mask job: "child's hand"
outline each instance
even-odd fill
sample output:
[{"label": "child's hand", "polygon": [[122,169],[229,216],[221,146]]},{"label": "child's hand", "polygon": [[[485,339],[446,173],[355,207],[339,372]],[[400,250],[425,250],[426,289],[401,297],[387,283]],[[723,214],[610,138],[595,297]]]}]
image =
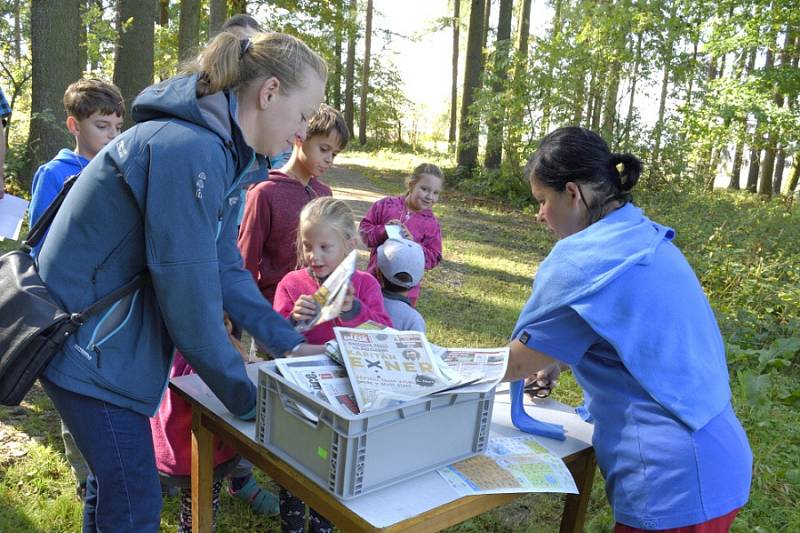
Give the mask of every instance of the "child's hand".
[{"label": "child's hand", "polygon": [[387,225],[402,225],[401,221],[398,219],[391,219],[384,224]]},{"label": "child's hand", "polygon": [[414,237],[413,236],[410,231],[404,223],[400,226],[402,227],[401,232],[402,233],[404,238],[411,241],[415,241]]},{"label": "child's hand", "polygon": [[355,297],[355,289],[351,281],[348,285],[346,294],[341,308],[341,312],[344,313],[351,311]]},{"label": "child's hand", "polygon": [[291,316],[296,322],[300,322],[313,319],[316,315],[318,311],[318,304],[313,299],[311,295],[302,295],[295,303]]}]

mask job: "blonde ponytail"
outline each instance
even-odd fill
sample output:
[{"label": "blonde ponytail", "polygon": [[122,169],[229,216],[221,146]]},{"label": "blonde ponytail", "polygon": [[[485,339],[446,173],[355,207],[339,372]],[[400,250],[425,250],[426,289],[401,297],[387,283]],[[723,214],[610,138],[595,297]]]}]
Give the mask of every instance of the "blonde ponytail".
[{"label": "blonde ponytail", "polygon": [[245,87],[255,80],[273,77],[277,78],[284,93],[291,91],[304,83],[305,67],[309,68],[318,75],[323,82],[327,80],[327,66],[324,60],[300,40],[287,34],[274,32],[253,34],[249,39],[242,39],[229,32],[221,32],[210,42],[200,56],[184,67],[184,73],[199,73],[197,93],[199,97],[225,90]]}]

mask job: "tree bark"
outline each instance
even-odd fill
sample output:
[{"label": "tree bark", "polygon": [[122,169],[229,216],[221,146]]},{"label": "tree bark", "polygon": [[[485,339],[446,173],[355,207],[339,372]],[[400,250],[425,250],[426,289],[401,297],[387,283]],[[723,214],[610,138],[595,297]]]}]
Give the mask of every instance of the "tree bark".
[{"label": "tree bark", "polygon": [[169,0],[159,0],[159,25],[162,27],[167,27],[169,23]]},{"label": "tree bark", "polygon": [[[550,101],[552,80],[554,67],[554,63],[561,58],[552,57],[548,58],[547,74],[545,78],[547,84],[544,90],[544,94],[542,100],[542,118],[540,132],[542,136],[547,135],[549,128],[549,124],[551,105]],[[561,14],[562,0],[556,0],[554,7],[555,9],[553,21],[553,30],[551,40],[554,44],[559,39],[559,35],[561,23]]]},{"label": "tree bark", "polygon": [[209,40],[219,33],[227,17],[227,0],[209,0]]},{"label": "tree bark", "polygon": [[457,173],[459,177],[464,177],[471,173],[476,164],[478,149],[479,117],[470,114],[475,94],[480,87],[483,41],[483,30],[484,0],[471,0],[471,7],[467,46],[467,54],[465,67],[464,86],[462,97],[457,155]]},{"label": "tree bark", "polygon": [[130,127],[133,123],[130,112],[133,101],[138,94],[146,87],[153,83],[154,71],[154,30],[155,4],[149,1],[129,0],[119,0],[118,7],[121,22],[131,19],[131,24],[126,30],[121,28],[116,52],[114,72],[114,82],[120,89],[125,100],[126,107],[125,128]]},{"label": "tree bark", "polygon": [[[777,131],[773,129],[775,136],[774,146],[777,148],[777,158],[774,167],[774,172],[772,178],[772,192],[776,195],[780,195],[785,164],[785,151],[782,147],[778,148],[778,145],[781,140]],[[790,48],[794,45],[795,33],[792,28],[787,28],[781,50],[780,61],[782,67],[788,69],[792,68],[793,52]],[[776,88],[774,99],[776,106],[780,108],[784,107],[787,99],[780,89]]]},{"label": "tree bark", "polygon": [[343,0],[335,0],[334,45],[334,74],[331,80],[333,87],[333,105],[337,110],[341,110],[342,100],[341,84],[342,80],[342,62],[343,22]]},{"label": "tree bark", "polygon": [[495,96],[494,100],[498,109],[489,109],[486,151],[484,166],[490,169],[499,169],[501,163],[504,126],[505,106],[503,102],[503,96],[507,89],[508,71],[508,60],[510,44],[512,11],[513,5],[512,0],[500,0],[500,7],[495,51],[494,76],[495,80],[492,89]]},{"label": "tree bark", "polygon": [[357,20],[357,0],[350,0],[348,11],[348,38],[347,55],[345,73],[345,93],[344,110],[345,120],[351,135],[354,135],[354,92],[355,70],[355,57],[358,25]]},{"label": "tree bark", "polygon": [[[513,90],[518,90],[524,83],[524,78],[527,74],[527,64],[530,28],[530,17],[532,0],[522,0],[522,4],[519,19],[519,33],[516,63],[514,71]],[[513,172],[518,172],[520,165],[518,149],[521,143],[521,135],[515,131],[509,134],[506,146],[506,155]],[[509,124],[517,123],[520,124],[525,120],[523,114],[515,112],[509,116]]]},{"label": "tree bark", "polygon": [[484,0],[483,7],[484,7],[483,20],[483,28],[482,32],[483,36],[482,41],[484,49],[488,49],[488,40],[490,25],[491,10],[491,6],[492,0]]},{"label": "tree bark", "polygon": [[22,55],[21,53],[22,31],[21,29],[22,23],[20,15],[20,0],[15,0],[14,3],[13,13],[14,21],[14,52],[16,65],[20,63]]},{"label": "tree bark", "polygon": [[452,77],[451,90],[450,120],[448,140],[451,148],[451,150],[455,147],[456,135],[457,111],[458,62],[459,56],[459,40],[460,18],[460,0],[453,0],[454,7],[452,29],[453,27],[451,79]]},{"label": "tree bark", "polygon": [[200,4],[200,0],[180,0],[180,7],[178,41],[178,53],[180,61],[184,61],[196,55],[199,42]]},{"label": "tree bark", "polygon": [[[730,190],[740,190],[741,170],[743,160],[744,146],[746,143],[747,128],[746,123],[746,116],[744,118],[737,120],[738,124],[737,129],[737,139],[734,152],[734,156],[728,188]],[[753,70],[757,51],[755,47],[748,52],[743,51],[742,59],[740,64],[744,64],[743,68],[739,68],[739,75],[746,79]]]},{"label": "tree bark", "polygon": [[22,189],[29,189],[33,169],[55,156],[60,148],[75,145],[63,126],[66,117],[62,102],[65,87],[80,77],[82,71],[79,64],[80,6],[80,0],[31,0],[31,50],[32,64],[31,123],[28,144],[30,159],[30,167],[21,173]]},{"label": "tree bark", "polygon": [[359,144],[365,145],[367,141],[366,131],[367,123],[367,105],[369,82],[371,43],[373,7],[373,0],[367,0],[365,38],[365,49],[362,74],[361,87],[359,117]]},{"label": "tree bark", "polygon": [[[774,168],[775,149],[776,137],[774,127],[770,124],[765,124],[767,131],[767,138],[764,147],[764,158],[760,168],[760,177],[758,181],[758,193],[769,197],[772,193],[772,176]],[[774,40],[767,49],[764,70],[766,74],[774,68],[774,52],[772,48],[774,44]]]},{"label": "tree bark", "polygon": [[642,45],[644,30],[638,31],[633,71],[631,79],[631,85],[627,112],[622,140],[623,145],[627,145],[629,140],[630,132],[633,116],[636,88],[638,81],[638,73],[642,58]]}]

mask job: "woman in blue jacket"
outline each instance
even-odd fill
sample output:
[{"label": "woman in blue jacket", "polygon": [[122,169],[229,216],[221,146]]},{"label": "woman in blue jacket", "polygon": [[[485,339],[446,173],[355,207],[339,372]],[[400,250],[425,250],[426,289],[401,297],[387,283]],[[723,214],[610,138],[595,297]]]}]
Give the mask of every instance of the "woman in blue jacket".
[{"label": "woman in blue jacket", "polygon": [[78,311],[128,282],[139,273],[148,272],[151,282],[80,327],[43,373],[42,383],[91,468],[84,513],[84,531],[158,531],[161,499],[148,418],[154,414],[166,386],[174,348],[179,351],[232,413],[246,420],[255,417],[256,391],[223,325],[223,311],[276,355],[314,351],[260,294],[250,274],[244,269],[235,240],[239,190],[255,177],[266,179],[266,156],[278,155],[305,136],[306,122],[322,101],[327,71],[324,61],[297,38],[277,33],[261,34],[242,40],[224,31],[208,45],[191,71],[144,90],[133,104],[132,117],[139,123],[115,139],[87,165],[54,220],[38,259],[41,277],[67,311]]},{"label": "woman in blue jacket", "polygon": [[749,495],[752,458],[747,438],[732,408],[723,342],[712,310],[694,273],[680,251],[672,243],[675,231],[650,220],[631,201],[631,190],[641,173],[641,161],[628,154],[612,154],[599,135],[579,127],[561,128],[546,136],[524,170],[539,206],[538,220],[548,226],[559,240],[538,269],[532,293],[514,329],[507,380],[518,380],[559,362],[569,364],[586,395],[586,407],[594,419],[593,442],[619,532],[661,530],[688,526],[687,531],[726,531]]}]

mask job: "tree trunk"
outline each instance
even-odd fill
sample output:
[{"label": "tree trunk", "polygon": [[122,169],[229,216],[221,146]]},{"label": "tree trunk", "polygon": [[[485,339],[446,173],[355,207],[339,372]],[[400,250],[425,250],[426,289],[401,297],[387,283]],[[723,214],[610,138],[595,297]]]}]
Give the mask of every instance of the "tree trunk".
[{"label": "tree trunk", "polygon": [[247,8],[248,0],[229,0],[229,13],[234,14],[247,14]]},{"label": "tree trunk", "polygon": [[219,33],[227,17],[227,0],[209,0],[209,40]]},{"label": "tree trunk", "polygon": [[159,25],[163,28],[167,27],[169,23],[169,0],[159,0]]},{"label": "tree trunk", "polygon": [[[772,178],[774,167],[774,162],[776,150],[775,145],[777,141],[775,130],[773,124],[766,124],[767,132],[767,136],[764,153],[764,158],[760,170],[760,178],[758,181],[758,193],[769,197],[772,193]],[[772,48],[774,44],[774,40],[767,49],[764,71],[768,76],[774,67],[774,53]]]},{"label": "tree trunk", "polygon": [[200,0],[180,0],[180,6],[178,44],[178,53],[180,61],[185,61],[194,56],[197,52],[199,41],[200,5]]},{"label": "tree trunk", "polygon": [[[548,59],[547,73],[545,79],[546,84],[542,100],[542,117],[540,133],[543,136],[548,133],[551,107],[550,99],[554,64],[561,58],[550,56]],[[553,29],[551,39],[552,43],[558,43],[561,21],[561,14],[562,0],[556,0],[554,5],[555,11],[553,19]]]},{"label": "tree trunk", "polygon": [[[741,168],[743,161],[743,155],[747,132],[746,117],[737,120],[738,124],[737,129],[738,132],[730,178],[728,186],[728,190],[740,190]],[[746,79],[750,74],[754,67],[757,49],[754,47],[750,52],[742,51],[742,57],[738,74]]]},{"label": "tree trunk", "polygon": [[605,87],[607,72],[604,65],[596,65],[596,77],[594,85],[593,102],[591,117],[591,124],[590,129],[597,131],[599,129],[602,109],[602,105]]},{"label": "tree trunk", "polygon": [[746,190],[751,193],[756,193],[757,188],[760,164],[760,146],[762,142],[760,138],[760,124],[757,124],[756,128],[753,134],[750,151],[749,160],[750,158],[749,165]]},{"label": "tree trunk", "polygon": [[457,174],[460,178],[470,174],[477,161],[479,124],[479,117],[474,116],[470,113],[476,92],[480,87],[481,67],[482,61],[484,0],[471,0],[471,9],[468,33],[467,52],[465,68],[464,87],[462,97],[457,155]]},{"label": "tree trunk", "polygon": [[62,102],[64,89],[82,75],[79,62],[80,8],[80,0],[31,0],[31,51],[32,63],[31,122],[28,143],[30,167],[21,173],[22,188],[29,190],[31,171],[53,157],[62,147],[74,145],[74,141],[67,133],[64,127],[66,117]]},{"label": "tree trunk", "polygon": [[[84,18],[86,10],[89,6],[87,4],[87,0],[80,0],[80,31],[79,35],[78,62],[81,74],[81,76],[86,69],[88,60],[87,57],[87,27]],[[88,0],[90,3],[92,0]]]},{"label": "tree trunk", "polygon": [[730,180],[727,188],[730,190],[740,190],[740,183],[741,169],[743,158],[743,142],[737,140],[730,176]]},{"label": "tree trunk", "polygon": [[482,43],[483,49],[488,49],[488,38],[490,26],[491,6],[492,0],[484,0],[483,26],[482,35],[483,33]]},{"label": "tree trunk", "polygon": [[452,29],[453,27],[452,64],[452,72],[451,76],[452,80],[451,87],[450,120],[448,140],[452,151],[455,146],[456,136],[457,110],[457,94],[458,70],[459,48],[460,9],[460,0],[453,0],[454,8]]},{"label": "tree trunk", "polygon": [[[794,45],[795,37],[795,32],[792,28],[788,28],[786,32],[783,44],[781,50],[780,62],[782,68],[791,69],[792,65],[793,55],[797,52],[790,49]],[[772,179],[772,193],[780,196],[785,162],[785,151],[782,146],[778,151],[774,172]],[[784,107],[787,99],[778,87],[776,89],[774,99],[776,105],[780,108]],[[776,137],[775,142],[776,146],[781,139],[778,139],[778,131],[774,132]]]},{"label": "tree trunk", "polygon": [[787,181],[787,196],[791,196],[797,188],[800,177],[800,159],[799,154],[796,153],[794,157],[793,163],[791,169],[790,174]]},{"label": "tree trunk", "polygon": [[358,25],[357,20],[357,0],[349,0],[348,13],[348,38],[347,55],[345,73],[345,93],[344,110],[345,120],[351,135],[354,136],[354,92],[355,70],[355,57]]},{"label": "tree trunk", "polygon": [[14,25],[14,50],[15,62],[17,65],[20,63],[22,55],[21,53],[22,31],[21,29],[22,23],[20,15],[20,0],[15,0],[13,9]]},{"label": "tree trunk", "polygon": [[665,58],[663,68],[661,90],[657,123],[655,127],[655,136],[652,153],[650,167],[650,175],[651,183],[655,179],[657,168],[659,164],[662,132],[664,125],[664,120],[666,101],[668,91],[671,63],[672,60],[671,45]]},{"label": "tree trunk", "polygon": [[638,33],[636,47],[633,72],[631,79],[631,85],[629,97],[628,109],[622,139],[623,146],[627,146],[629,140],[630,132],[633,116],[634,106],[634,102],[638,80],[638,74],[640,65],[642,61],[642,44],[644,31],[643,30]]},{"label": "tree trunk", "polygon": [[365,145],[367,141],[366,131],[367,123],[367,104],[369,81],[372,24],[373,8],[373,0],[367,0],[365,38],[365,49],[361,85],[359,123],[359,144]]},{"label": "tree trunk", "polygon": [[601,129],[602,135],[612,148],[615,149],[614,134],[614,128],[617,118],[616,106],[617,102],[617,95],[619,90],[621,65],[620,61],[615,59],[610,66],[610,78],[606,92],[603,110],[603,119]]},{"label": "tree trunk", "polygon": [[[531,0],[522,0],[519,18],[519,26],[517,56],[513,77],[512,90],[516,92],[524,85],[524,80],[527,75],[527,64],[530,27]],[[511,129],[506,141],[506,157],[513,172],[518,172],[520,167],[519,152],[521,137],[519,129]],[[508,116],[508,124],[524,124],[524,113],[516,111]]]},{"label": "tree trunk", "polygon": [[500,8],[495,51],[494,78],[493,91],[497,109],[489,109],[487,139],[485,161],[485,167],[492,169],[499,169],[501,162],[504,126],[505,106],[503,102],[504,94],[507,90],[508,70],[508,61],[510,44],[512,11],[513,5],[512,0],[500,0]]},{"label": "tree trunk", "polygon": [[333,85],[333,105],[337,110],[341,110],[342,100],[341,84],[342,80],[342,61],[343,23],[343,0],[335,0],[334,55],[334,74],[331,81]]},{"label": "tree trunk", "polygon": [[125,30],[120,29],[118,44],[116,51],[114,74],[114,82],[121,90],[126,105],[125,128],[130,127],[133,123],[130,112],[132,103],[137,95],[146,87],[153,83],[154,71],[154,12],[155,6],[153,2],[134,0],[119,0],[118,7],[121,21],[132,19],[130,26]]}]

